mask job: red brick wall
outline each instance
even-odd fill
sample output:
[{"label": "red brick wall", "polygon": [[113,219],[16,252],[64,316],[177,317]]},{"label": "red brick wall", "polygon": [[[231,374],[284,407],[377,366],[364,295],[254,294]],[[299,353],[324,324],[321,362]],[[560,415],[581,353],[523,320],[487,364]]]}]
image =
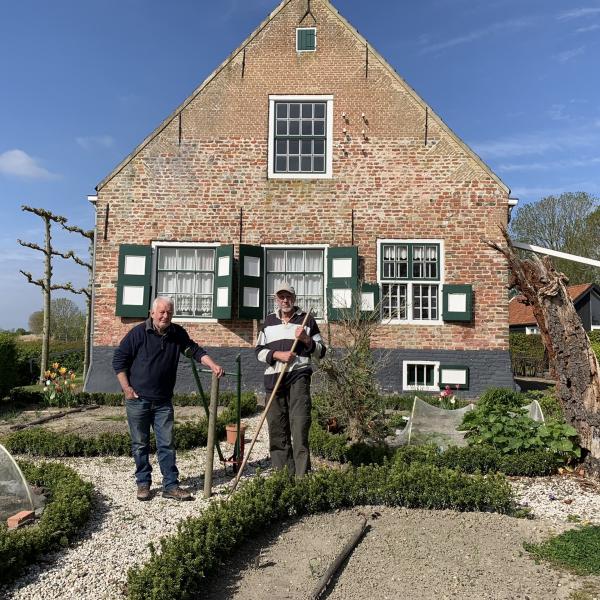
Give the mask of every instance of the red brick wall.
[{"label": "red brick wall", "polygon": [[[425,104],[371,52],[365,78],[365,43],[343,24],[326,0],[313,0],[311,8],[317,19],[318,50],[314,53],[295,53],[295,30],[306,9],[306,1],[292,0],[247,44],[243,79],[241,52],[234,56],[173,119],[99,189],[97,207],[96,291],[94,345],[116,345],[134,321],[114,316],[119,244],[148,244],[158,240],[235,243],[239,242],[239,210],[243,208],[243,242],[251,244],[326,244],[345,247],[351,244],[351,210],[355,210],[355,240],[364,263],[366,281],[375,281],[377,238],[431,238],[445,240],[445,283],[473,283],[475,316],[472,324],[381,326],[374,345],[387,348],[506,349],[508,344],[506,265],[501,255],[487,247],[481,239],[500,240],[498,224],[506,224],[508,192],[430,110],[428,121],[428,142],[425,146]],[[333,94],[334,121],[333,178],[321,180],[268,180],[267,173],[268,102],[269,94]],[[252,321],[186,324],[191,335],[206,346],[252,346],[255,333]],[[108,227],[104,241],[104,216],[107,203],[110,207]]]}]

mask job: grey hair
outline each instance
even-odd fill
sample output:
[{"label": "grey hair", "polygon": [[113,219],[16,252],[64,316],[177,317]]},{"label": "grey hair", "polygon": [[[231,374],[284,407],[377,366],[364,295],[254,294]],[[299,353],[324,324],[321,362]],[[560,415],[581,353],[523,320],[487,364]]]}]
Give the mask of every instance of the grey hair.
[{"label": "grey hair", "polygon": [[157,296],[153,301],[152,305],[151,310],[154,311],[159,303],[163,303],[169,305],[172,311],[174,310],[174,303],[172,299],[168,297],[162,296]]}]

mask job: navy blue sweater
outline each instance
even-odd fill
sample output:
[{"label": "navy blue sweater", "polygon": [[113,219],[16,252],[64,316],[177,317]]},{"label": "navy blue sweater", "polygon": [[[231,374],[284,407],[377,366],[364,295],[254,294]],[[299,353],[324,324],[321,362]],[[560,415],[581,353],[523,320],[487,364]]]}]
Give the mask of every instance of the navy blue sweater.
[{"label": "navy blue sweater", "polygon": [[206,354],[205,350],[192,340],[184,328],[176,324],[171,324],[164,335],[160,335],[154,330],[151,317],[144,322],[131,329],[123,339],[114,353],[112,366],[116,373],[125,372],[128,377],[130,385],[141,398],[164,401],[172,398],[176,378],[179,355],[189,348],[194,358],[199,361]]}]

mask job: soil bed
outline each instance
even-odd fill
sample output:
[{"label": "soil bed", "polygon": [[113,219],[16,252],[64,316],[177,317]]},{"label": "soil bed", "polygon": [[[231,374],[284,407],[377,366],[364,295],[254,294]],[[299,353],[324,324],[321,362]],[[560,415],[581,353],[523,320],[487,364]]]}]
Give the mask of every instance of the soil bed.
[{"label": "soil bed", "polygon": [[[600,577],[582,578],[534,562],[523,549],[523,541],[538,542],[563,529],[546,521],[518,519],[496,514],[397,509],[367,506],[363,511],[371,528],[353,552],[324,597],[333,600],[409,599],[414,600],[482,600],[566,600],[585,585],[600,588]],[[215,579],[209,580],[208,590],[202,597],[211,600],[239,599],[251,600],[308,598],[321,577],[360,522],[360,514],[356,509],[308,517],[280,526],[254,539],[233,556]]]}]

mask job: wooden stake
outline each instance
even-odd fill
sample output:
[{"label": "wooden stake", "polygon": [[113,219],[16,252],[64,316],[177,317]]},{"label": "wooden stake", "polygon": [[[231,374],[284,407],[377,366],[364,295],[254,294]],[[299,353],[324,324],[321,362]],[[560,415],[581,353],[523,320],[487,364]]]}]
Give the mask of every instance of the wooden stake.
[{"label": "wooden stake", "polygon": [[212,380],[208,427],[207,446],[207,455],[205,469],[204,494],[204,498],[210,498],[212,494],[212,482],[216,423],[217,411],[217,404],[219,389],[219,378],[213,374]]}]

